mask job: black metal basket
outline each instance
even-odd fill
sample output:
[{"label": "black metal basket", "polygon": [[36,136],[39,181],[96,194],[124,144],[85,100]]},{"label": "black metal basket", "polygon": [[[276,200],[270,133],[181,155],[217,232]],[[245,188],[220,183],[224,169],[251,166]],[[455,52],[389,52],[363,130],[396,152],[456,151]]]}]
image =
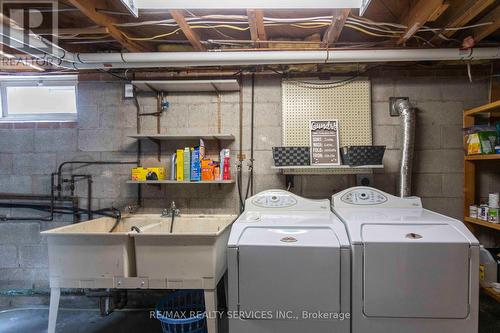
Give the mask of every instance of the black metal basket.
[{"label": "black metal basket", "polygon": [[385,151],[386,146],[344,146],[341,150],[343,164],[352,166],[375,165],[381,165]]},{"label": "black metal basket", "polygon": [[301,166],[310,165],[310,147],[272,147],[275,166]]}]

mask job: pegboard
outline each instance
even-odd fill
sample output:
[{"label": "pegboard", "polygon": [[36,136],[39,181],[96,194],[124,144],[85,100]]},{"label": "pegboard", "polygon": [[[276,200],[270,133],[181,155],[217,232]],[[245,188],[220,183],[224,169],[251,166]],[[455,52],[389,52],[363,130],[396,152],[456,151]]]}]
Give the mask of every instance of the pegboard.
[{"label": "pegboard", "polygon": [[[335,79],[331,81],[302,79],[298,80],[283,80],[282,85],[282,141],[284,146],[310,146],[309,120],[322,120],[339,119],[339,134],[340,147],[348,145],[372,145],[371,96],[371,87],[370,82],[366,77],[354,80]],[[371,169],[304,169],[282,170],[283,174],[323,174],[334,173],[338,174],[371,173]]]}]

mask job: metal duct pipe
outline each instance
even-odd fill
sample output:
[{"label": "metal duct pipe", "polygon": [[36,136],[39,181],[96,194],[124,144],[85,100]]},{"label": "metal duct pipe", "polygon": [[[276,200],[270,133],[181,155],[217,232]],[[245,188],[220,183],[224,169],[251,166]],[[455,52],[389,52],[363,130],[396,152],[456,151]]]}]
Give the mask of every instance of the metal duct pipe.
[{"label": "metal duct pipe", "polygon": [[402,154],[400,164],[398,183],[398,195],[401,197],[407,197],[411,195],[411,189],[412,169],[414,148],[415,128],[416,115],[414,110],[407,99],[397,99],[394,104],[394,108],[399,112],[401,121],[402,141]]}]

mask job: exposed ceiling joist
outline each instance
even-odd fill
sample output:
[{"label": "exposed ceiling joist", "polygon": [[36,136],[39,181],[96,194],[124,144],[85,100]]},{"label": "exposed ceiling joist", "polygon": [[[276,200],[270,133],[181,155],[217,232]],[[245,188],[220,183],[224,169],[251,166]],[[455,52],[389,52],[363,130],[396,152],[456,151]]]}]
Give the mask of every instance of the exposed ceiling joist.
[{"label": "exposed ceiling joist", "polygon": [[349,8],[344,9],[334,9],[332,15],[332,23],[325,32],[323,36],[322,45],[324,47],[334,46],[338,40],[350,12]]},{"label": "exposed ceiling joist", "polygon": [[108,29],[110,35],[126,49],[132,52],[150,51],[154,50],[150,47],[142,44],[128,39],[124,36],[120,30],[113,25],[118,21],[113,17],[98,11],[95,9],[103,6],[102,1],[90,0],[67,0],[78,9],[86,16],[96,24],[100,26],[104,27]]},{"label": "exposed ceiling joist", "polygon": [[402,21],[402,24],[406,25],[407,27],[405,31],[396,44],[403,44],[409,39],[431,18],[436,19],[436,13],[439,13],[444,4],[444,0],[419,0],[407,13],[405,17]]},{"label": "exposed ceiling joist", "polygon": [[261,43],[260,41],[267,40],[267,36],[264,25],[263,12],[261,9],[247,9],[247,13],[250,30],[251,38],[254,43],[256,47],[267,47],[267,43]]},{"label": "exposed ceiling joist", "polygon": [[[58,28],[57,33],[60,35],[90,35],[105,34],[109,34],[109,29],[106,27],[87,27],[85,28]],[[49,29],[33,29],[33,32],[37,34],[42,35],[53,34],[54,32],[53,30]]]},{"label": "exposed ceiling joist", "polygon": [[176,9],[172,9],[174,10],[170,10],[170,13],[177,23],[188,40],[196,51],[206,51],[205,47],[202,45],[199,37],[197,33],[190,27],[181,11]]},{"label": "exposed ceiling joist", "polygon": [[[446,19],[445,28],[455,28],[462,27],[466,25],[489,6],[495,2],[495,0],[467,0],[469,1],[464,1],[458,6],[452,7],[443,18]],[[439,33],[448,38],[449,38],[455,34],[457,30],[442,30],[433,37],[430,41],[436,44],[441,44],[444,40],[439,37]]]},{"label": "exposed ceiling joist", "polygon": [[481,26],[473,29],[472,34],[475,43],[477,43],[488,36],[493,33],[500,28],[500,4],[498,6],[481,19],[478,23],[485,23],[492,22],[492,24],[488,25]]}]

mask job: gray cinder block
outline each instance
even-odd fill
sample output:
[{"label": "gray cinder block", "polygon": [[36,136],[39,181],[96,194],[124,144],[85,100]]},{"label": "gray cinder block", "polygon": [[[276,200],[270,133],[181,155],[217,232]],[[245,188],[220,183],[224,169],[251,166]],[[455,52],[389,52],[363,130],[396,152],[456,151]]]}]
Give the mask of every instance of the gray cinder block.
[{"label": "gray cinder block", "polygon": [[0,268],[13,268],[18,267],[17,249],[15,245],[0,245]]},{"label": "gray cinder block", "polygon": [[19,249],[19,261],[20,267],[31,268],[41,268],[48,267],[48,252],[47,247],[44,243],[43,245],[31,245],[21,246]]},{"label": "gray cinder block", "polygon": [[0,225],[0,244],[35,244],[39,243],[40,239],[40,227],[38,223],[30,223],[14,222],[10,223],[6,222],[2,222]]}]

